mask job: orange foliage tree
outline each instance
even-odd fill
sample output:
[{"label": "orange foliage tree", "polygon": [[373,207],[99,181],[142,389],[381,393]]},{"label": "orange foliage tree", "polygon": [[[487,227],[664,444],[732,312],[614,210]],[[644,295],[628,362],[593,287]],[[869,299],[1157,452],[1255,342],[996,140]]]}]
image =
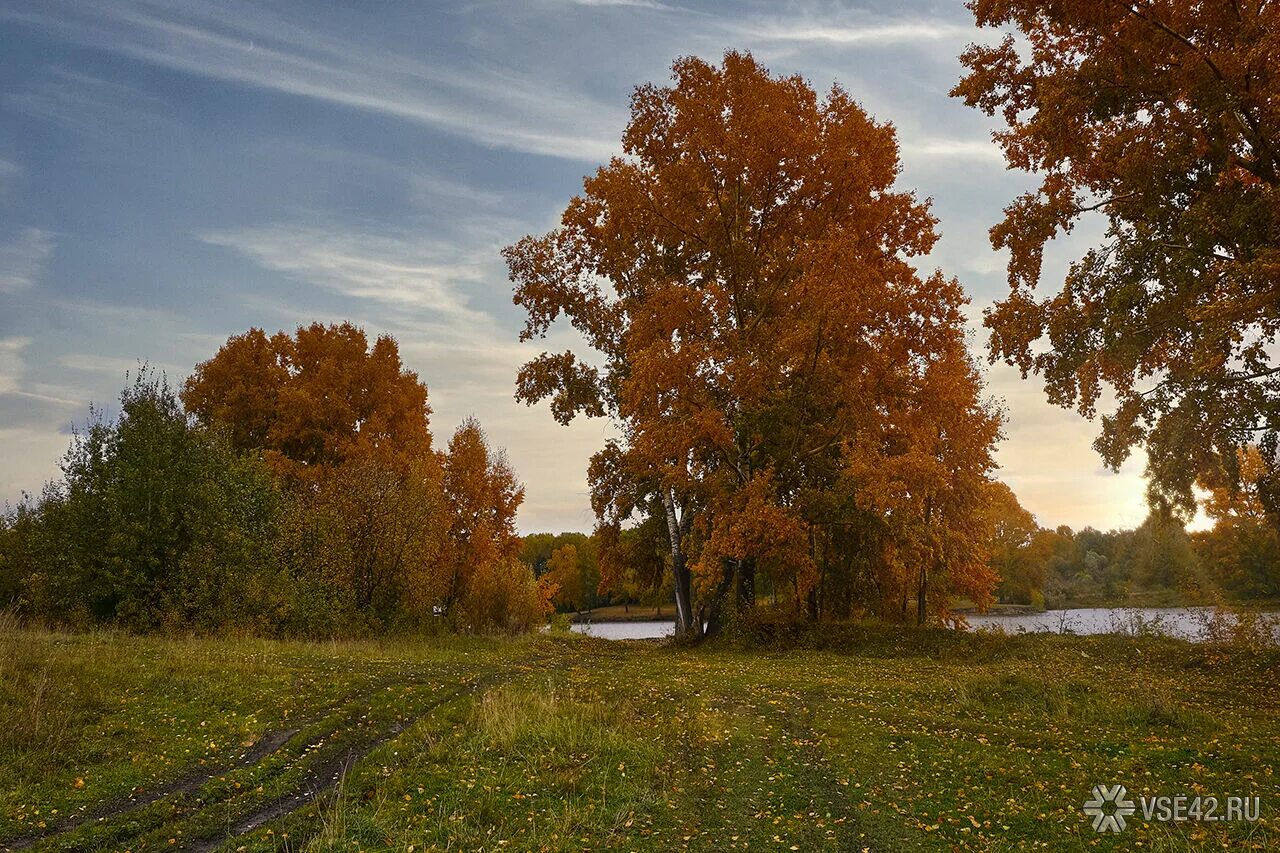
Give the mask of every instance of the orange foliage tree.
[{"label": "orange foliage tree", "polygon": [[427,389],[415,374],[402,366],[396,341],[388,335],[379,336],[371,348],[364,331],[350,323],[327,326],[317,323],[297,329],[294,336],[279,332],[269,337],[259,328],[230,338],[213,358],[196,366],[181,395],[186,409],[202,423],[223,425],[237,448],[263,451],[274,467],[285,473],[301,477],[309,467],[337,463],[362,455],[422,459],[431,453]]},{"label": "orange foliage tree", "polygon": [[541,595],[531,569],[518,559],[521,543],[515,527],[516,512],[524,497],[524,490],[501,451],[492,451],[478,421],[468,418],[455,432],[441,458],[444,497],[450,521],[440,562],[443,581],[442,607],[457,626],[475,631],[523,631],[544,615],[547,595]]},{"label": "orange foliage tree", "polygon": [[[962,531],[974,523],[1000,417],[980,401],[980,381],[964,349],[963,293],[957,281],[918,273],[908,259],[927,253],[936,240],[932,215],[912,193],[896,190],[898,148],[892,127],[877,124],[838,86],[822,99],[799,77],[774,78],[748,54],[729,52],[720,67],[689,57],[673,65],[674,86],[639,86],[623,141],[624,154],[590,176],[552,233],[525,238],[504,251],[519,304],[528,312],[522,340],[543,336],[562,314],[597,352],[598,364],[568,352],[541,354],[519,372],[517,396],[530,403],[549,398],[554,417],[566,423],[578,414],[613,417],[625,438],[609,444],[591,463],[593,502],[603,525],[620,526],[639,513],[664,521],[680,636],[697,636],[705,620],[714,629],[731,587],[743,608],[754,601],[757,571],[790,590],[792,605],[816,615],[822,567],[814,545],[817,528],[836,521],[805,512],[808,505],[843,481],[853,509],[883,517],[896,506],[897,539],[915,537],[907,561],[923,619],[929,577],[952,577],[979,590],[986,584]],[[932,475],[923,488],[911,478]]]},{"label": "orange foliage tree", "polygon": [[[1050,401],[1092,418],[1109,387],[1117,405],[1104,415],[1096,447],[1115,468],[1140,444],[1146,448],[1152,484],[1186,511],[1193,509],[1195,478],[1223,471],[1237,479],[1239,448],[1257,444],[1264,464],[1257,473],[1273,504],[1280,504],[1277,445],[1280,434],[1280,370],[1275,343],[1280,326],[1280,73],[1280,7],[1273,3],[1086,0],[976,0],[969,4],[979,25],[1019,30],[995,46],[972,45],[961,58],[970,71],[952,91],[971,105],[1002,118],[1007,127],[995,134],[1010,166],[1040,174],[1039,188],[1014,200],[991,232],[992,245],[1008,250],[1009,295],[988,312],[991,356],[1043,376]],[[1106,223],[1104,242],[1073,263],[1058,293],[1037,297],[1045,244],[1091,215]]]},{"label": "orange foliage tree", "polygon": [[300,326],[292,337],[282,332],[269,337],[257,328],[231,338],[213,358],[199,365],[184,387],[183,402],[198,421],[226,432],[239,449],[262,453],[291,488],[291,510],[285,544],[320,609],[332,610],[339,622],[349,612],[378,621],[406,615],[420,620],[440,611],[459,628],[477,631],[517,631],[529,628],[545,609],[530,572],[514,558],[519,546],[514,520],[524,492],[502,453],[492,451],[477,421],[465,421],[442,454],[432,450],[426,386],[401,363],[395,339],[380,335],[371,347],[363,331],[351,324]]},{"label": "orange foliage tree", "polygon": [[1240,449],[1235,472],[1208,472],[1200,477],[1199,485],[1205,492],[1203,503],[1206,514],[1215,521],[1212,530],[1194,534],[1194,542],[1199,556],[1220,583],[1231,592],[1246,598],[1269,598],[1280,594],[1280,531],[1269,521],[1265,498],[1261,484],[1266,481],[1266,465],[1256,445]]}]

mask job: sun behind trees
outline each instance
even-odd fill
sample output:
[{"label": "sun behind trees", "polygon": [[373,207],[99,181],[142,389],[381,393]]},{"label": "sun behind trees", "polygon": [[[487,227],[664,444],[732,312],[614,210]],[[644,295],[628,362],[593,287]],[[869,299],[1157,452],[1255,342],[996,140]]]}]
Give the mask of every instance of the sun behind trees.
[{"label": "sun behind trees", "polygon": [[893,129],[876,123],[839,87],[821,101],[801,77],[774,78],[747,54],[729,52],[719,68],[692,57],[673,64],[674,86],[639,86],[622,142],[626,154],[598,170],[564,212],[561,227],[542,237],[527,237],[505,250],[517,301],[529,314],[521,339],[541,337],[562,314],[597,353],[589,362],[570,352],[541,354],[520,371],[517,396],[530,403],[549,398],[556,419],[566,423],[578,414],[612,417],[624,436],[593,457],[590,470],[594,506],[605,541],[621,541],[621,527],[658,518],[675,592],[679,636],[717,631],[729,606],[749,610],[762,582],[794,612],[815,620],[864,613],[923,622],[945,615],[953,594],[988,601],[995,582],[985,555],[987,483],[1001,418],[983,399],[981,379],[966,351],[962,287],[938,272],[923,278],[909,262],[935,244],[935,220],[914,194],[893,189],[900,165]]},{"label": "sun behind trees", "polygon": [[501,452],[494,452],[474,419],[461,424],[444,453],[432,450],[426,387],[401,365],[396,342],[383,335],[370,348],[362,329],[346,324],[301,326],[294,336],[253,331],[232,338],[212,359],[198,366],[182,391],[185,414],[164,380],[144,371],[122,395],[122,415],[113,424],[96,419],[67,453],[63,482],[50,484],[39,502],[26,502],[0,533],[0,591],[33,615],[61,624],[115,623],[132,629],[233,630],[304,636],[349,636],[389,630],[419,630],[445,623],[458,630],[516,632],[535,626],[548,609],[531,571],[518,560],[514,518],[524,492]]}]

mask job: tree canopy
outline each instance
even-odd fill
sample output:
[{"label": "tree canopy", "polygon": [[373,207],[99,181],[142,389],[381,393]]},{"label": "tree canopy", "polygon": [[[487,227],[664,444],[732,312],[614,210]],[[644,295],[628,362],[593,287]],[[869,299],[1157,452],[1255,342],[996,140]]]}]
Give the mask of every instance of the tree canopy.
[{"label": "tree canopy", "polygon": [[[1147,449],[1151,482],[1185,511],[1192,509],[1195,478],[1222,469],[1236,480],[1238,449],[1255,443],[1263,450],[1265,491],[1278,495],[1276,450],[1280,424],[1280,373],[1275,344],[1280,322],[1280,172],[1280,7],[1268,3],[1086,0],[978,0],[969,4],[979,25],[1017,29],[996,46],[972,45],[961,57],[969,71],[952,92],[974,107],[1001,117],[1007,127],[995,134],[1010,166],[1040,174],[1039,188],[1014,200],[991,232],[993,246],[1008,250],[1009,295],[987,313],[991,356],[1043,376],[1050,401],[1092,418],[1109,395],[1116,405],[1104,415],[1096,446],[1108,464],[1118,466],[1139,444]],[[1044,246],[1091,214],[1106,219],[1106,239],[1073,263],[1058,293],[1038,297]]]},{"label": "tree canopy", "polygon": [[196,366],[181,395],[185,406],[201,423],[223,425],[237,449],[265,451],[270,461],[281,470],[300,475],[310,466],[342,462],[355,456],[377,453],[386,457],[423,458],[431,452],[427,390],[415,374],[402,366],[396,341],[388,335],[379,336],[371,348],[363,330],[350,323],[330,325],[300,326],[292,336],[280,331],[269,337],[258,328],[230,338],[213,358]]}]

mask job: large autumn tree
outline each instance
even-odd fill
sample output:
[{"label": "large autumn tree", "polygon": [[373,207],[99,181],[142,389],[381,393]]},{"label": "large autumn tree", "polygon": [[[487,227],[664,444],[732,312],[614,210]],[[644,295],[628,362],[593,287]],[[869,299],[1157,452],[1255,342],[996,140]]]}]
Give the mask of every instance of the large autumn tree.
[{"label": "large autumn tree", "polygon": [[544,353],[523,366],[517,396],[530,403],[549,398],[554,417],[566,423],[578,414],[612,417],[623,433],[591,462],[593,503],[603,524],[619,527],[637,515],[662,518],[676,598],[678,635],[697,635],[705,619],[715,626],[719,608],[735,581],[739,604],[751,605],[758,570],[789,589],[795,606],[811,602],[821,574],[813,550],[811,497],[844,480],[863,509],[912,517],[911,594],[926,594],[914,570],[924,561],[945,561],[953,542],[935,528],[966,523],[976,507],[962,507],[964,488],[946,489],[957,505],[934,515],[935,478],[926,486],[887,482],[885,459],[912,456],[916,475],[950,465],[961,434],[983,437],[963,472],[984,479],[999,419],[973,394],[944,394],[953,405],[939,418],[920,391],[932,382],[979,383],[963,346],[962,290],[954,279],[920,275],[909,260],[928,252],[937,238],[927,204],[894,186],[899,172],[897,142],[892,127],[876,123],[838,86],[821,99],[801,77],[773,77],[748,54],[729,52],[719,67],[691,57],[673,64],[673,85],[637,87],[620,156],[589,177],[553,232],[524,239],[505,250],[517,302],[528,311],[523,340],[541,337],[563,315],[596,352],[590,360],[567,352]]},{"label": "large autumn tree", "polygon": [[[1190,511],[1196,477],[1225,470],[1237,477],[1240,448],[1255,444],[1262,450],[1261,483],[1274,512],[1277,504],[1277,437],[1280,432],[1280,364],[1275,343],[1280,320],[1280,51],[1280,7],[1273,3],[1170,0],[978,0],[969,4],[979,25],[1018,30],[995,46],[972,45],[961,58],[970,71],[952,92],[1007,125],[995,135],[1010,166],[1040,174],[1039,187],[1013,201],[991,233],[992,245],[1009,251],[1009,295],[988,312],[992,356],[1044,377],[1050,401],[1093,418],[1100,401],[1114,394],[1115,407],[1104,415],[1097,447],[1108,464],[1116,467],[1140,444],[1148,453],[1150,478],[1160,491]],[[1045,244],[1091,215],[1105,218],[1106,238],[1075,262],[1056,293],[1037,295]]]}]

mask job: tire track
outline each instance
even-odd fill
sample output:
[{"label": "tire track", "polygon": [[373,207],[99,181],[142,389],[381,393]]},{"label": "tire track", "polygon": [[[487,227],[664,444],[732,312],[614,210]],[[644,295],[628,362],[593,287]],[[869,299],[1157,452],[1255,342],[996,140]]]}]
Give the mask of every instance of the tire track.
[{"label": "tire track", "polygon": [[191,793],[217,777],[258,764],[280,749],[301,730],[295,728],[268,732],[231,763],[213,769],[197,768],[169,782],[112,800],[91,811],[69,819],[40,834],[32,833],[0,842],[0,851],[21,851],[41,842],[73,831],[89,823],[102,822],[144,807],[167,797]]},{"label": "tire track", "polygon": [[465,686],[460,687],[427,703],[411,716],[397,721],[378,737],[359,746],[349,748],[342,754],[324,761],[307,770],[305,779],[300,785],[257,808],[227,826],[227,832],[222,835],[208,835],[178,848],[193,853],[211,853],[229,841],[254,831],[271,822],[291,814],[337,787],[356,763],[378,748],[391,741],[438,709],[463,697],[505,682],[514,677],[521,670],[512,669],[506,671],[488,674]]},{"label": "tire track", "polygon": [[[44,842],[72,832],[89,824],[99,824],[131,813],[164,799],[192,793],[213,780],[233,772],[256,766],[277,752],[302,731],[327,719],[338,709],[356,704],[391,686],[420,683],[420,678],[406,678],[401,675],[378,679],[366,688],[328,703],[292,728],[269,731],[232,762],[211,767],[196,767],[171,780],[143,790],[136,789],[39,832],[31,832],[0,841],[0,853],[17,853]],[[309,738],[299,751],[300,756],[332,735],[333,731],[326,731]],[[348,717],[358,715],[357,709]]]}]

